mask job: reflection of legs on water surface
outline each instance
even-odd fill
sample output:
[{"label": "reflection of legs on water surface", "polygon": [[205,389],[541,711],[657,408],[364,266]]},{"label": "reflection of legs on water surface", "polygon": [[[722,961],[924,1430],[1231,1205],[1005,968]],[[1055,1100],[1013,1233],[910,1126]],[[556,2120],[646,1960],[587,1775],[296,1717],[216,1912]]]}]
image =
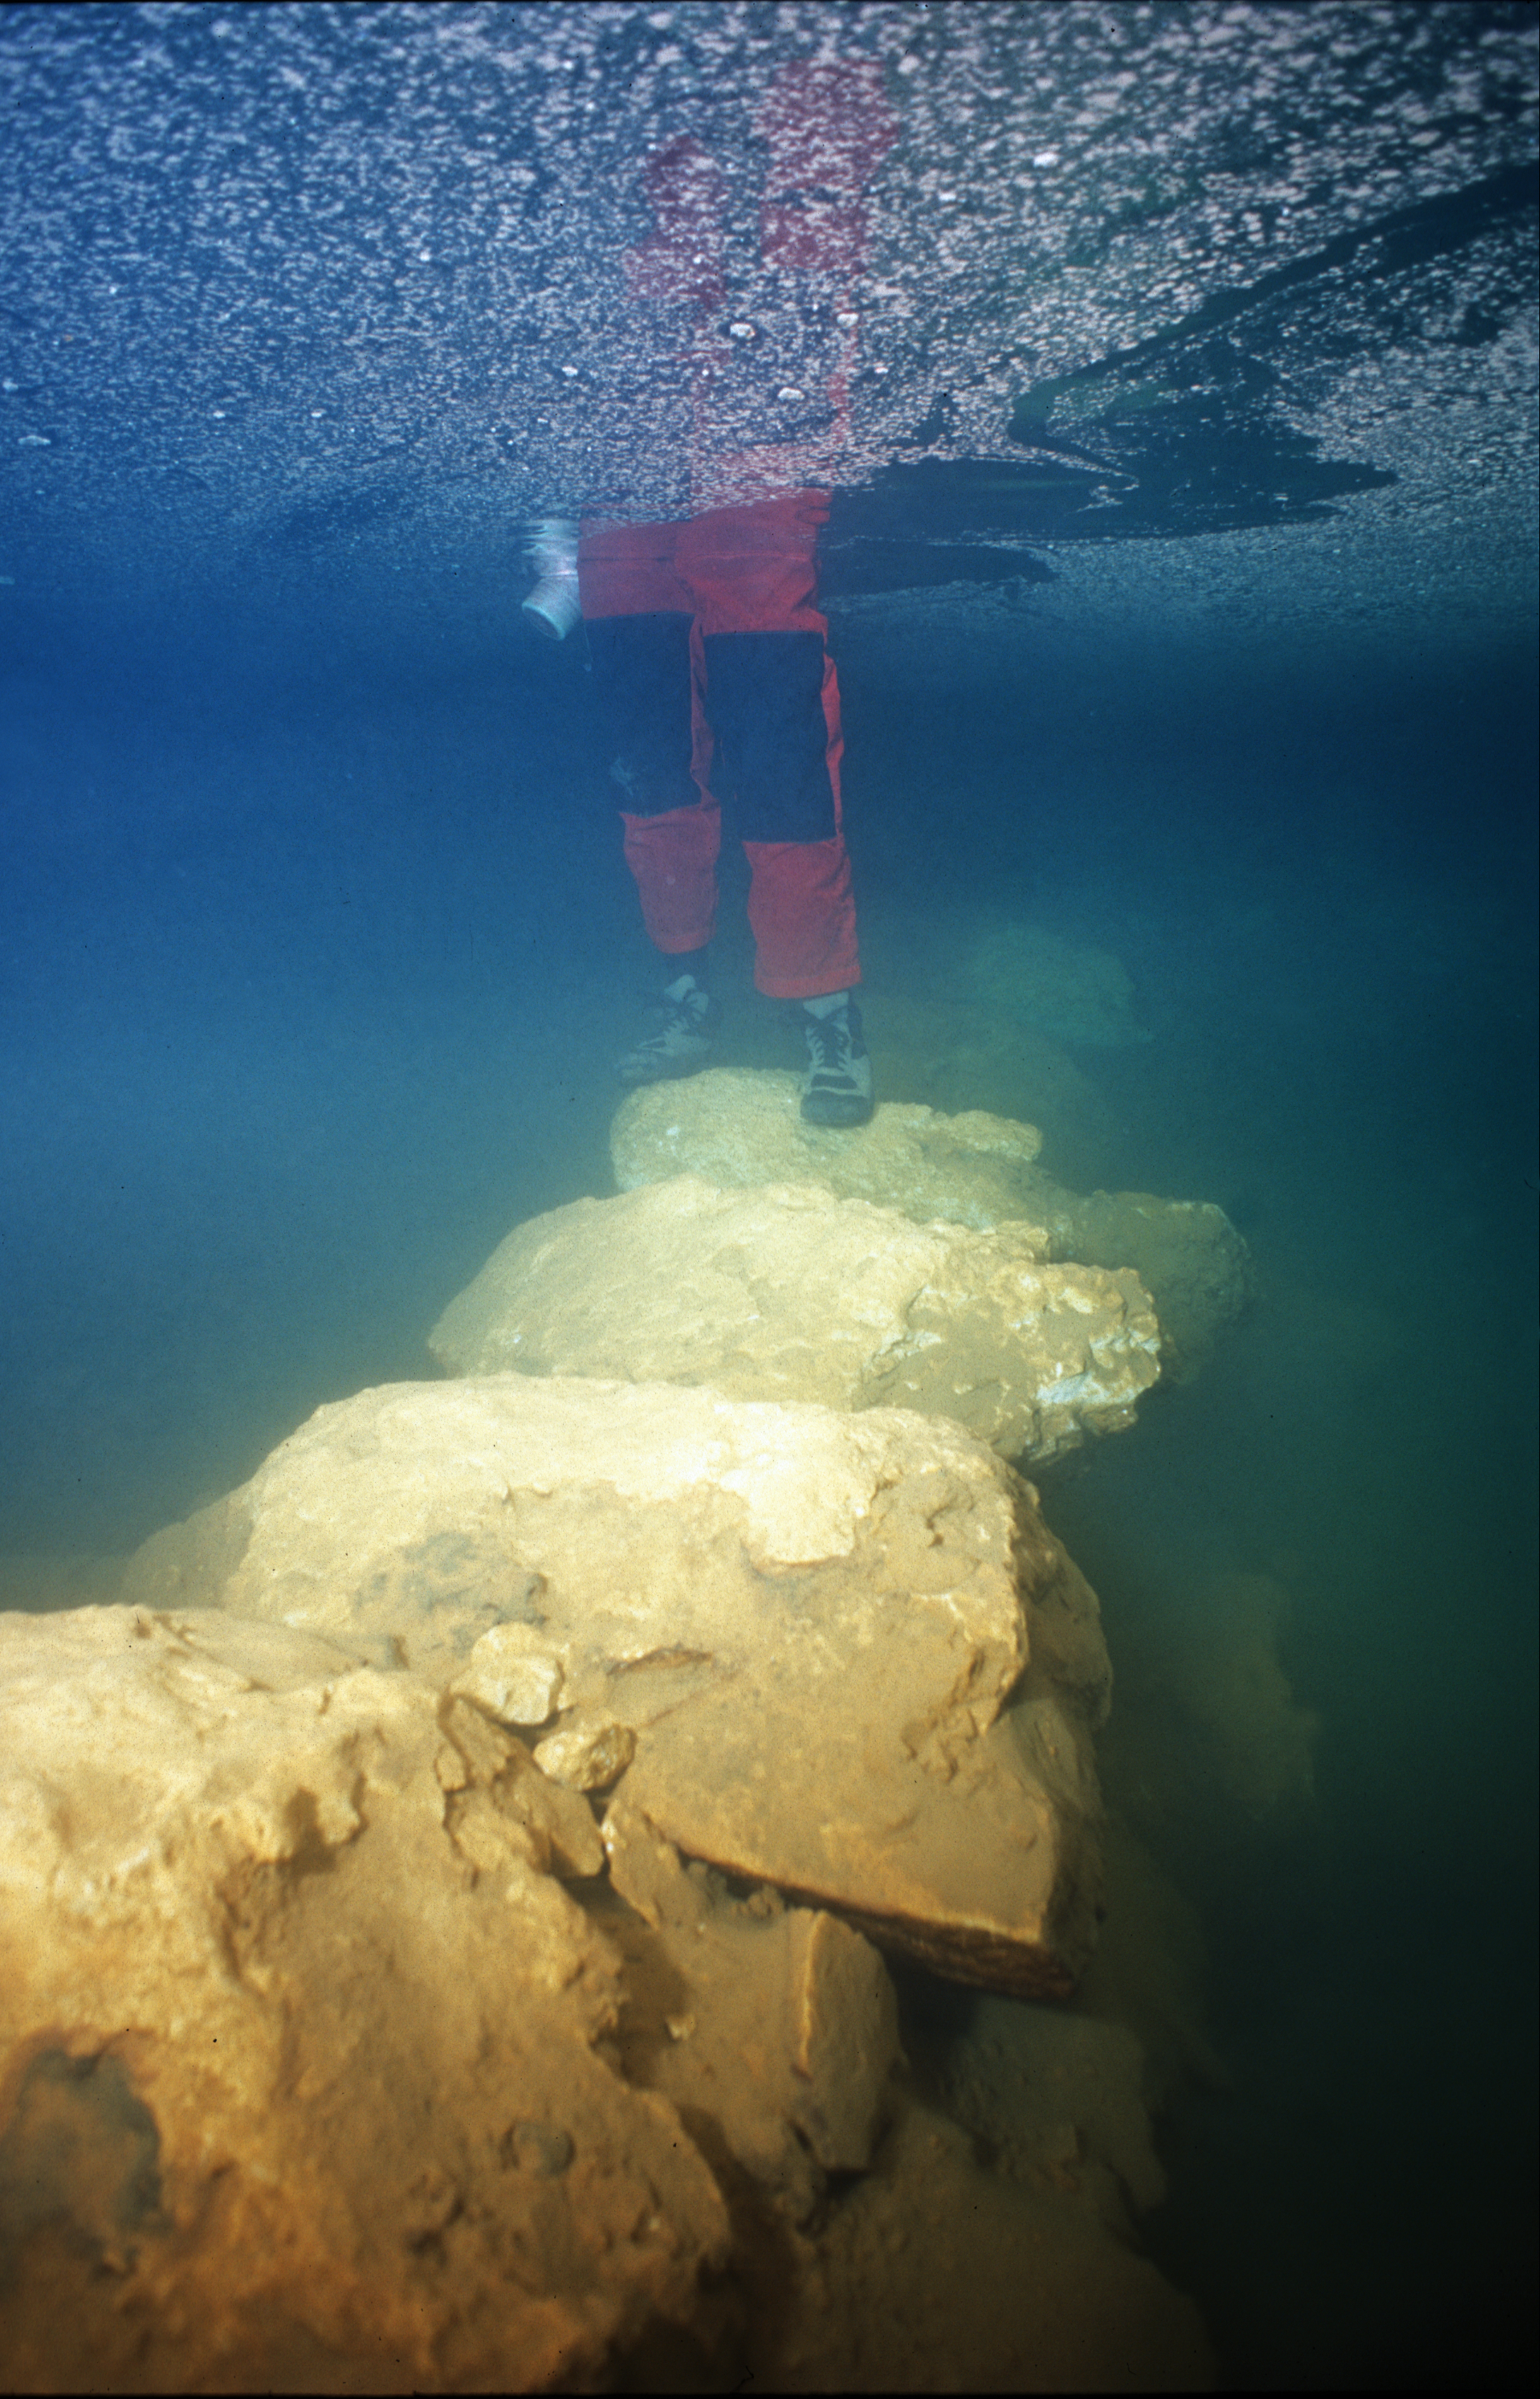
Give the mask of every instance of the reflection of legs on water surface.
[{"label": "reflection of legs on water surface", "polygon": [[857,1124],[871,1113],[870,1067],[850,993],[860,978],[849,868],[840,824],[839,768],[842,752],[837,681],[814,602],[816,535],[828,508],[822,494],[802,493],[747,508],[722,509],[677,525],[588,527],[580,555],[583,606],[623,805],[625,847],[651,941],[676,967],[663,996],[663,1021],[620,1062],[621,1079],[633,1084],[695,1071],[710,1061],[718,1013],[704,979],[704,953],[714,930],[721,810],[714,785],[732,794],[751,876],[749,913],[756,947],[755,985],[769,996],[818,1004],[805,1023],[811,1062],[803,1111],[818,1123]]}]

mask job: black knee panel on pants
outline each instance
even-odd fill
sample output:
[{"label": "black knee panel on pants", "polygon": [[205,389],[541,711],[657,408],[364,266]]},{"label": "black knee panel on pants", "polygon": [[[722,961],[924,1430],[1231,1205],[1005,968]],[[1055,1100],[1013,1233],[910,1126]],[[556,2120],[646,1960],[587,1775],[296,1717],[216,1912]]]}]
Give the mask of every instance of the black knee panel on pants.
[{"label": "black knee panel on pants", "polygon": [[704,642],[708,685],[707,707],[723,757],[722,790],[735,790],[738,804],[737,831],[745,841],[811,843],[833,838],[837,829],[828,759],[828,733],[822,697],[826,650],[821,635],[812,630],[712,633]]},{"label": "black knee panel on pants", "polygon": [[692,619],[687,612],[660,611],[589,619],[586,624],[599,701],[611,748],[613,775],[624,793],[623,806],[629,814],[655,815],[699,802],[699,793],[691,776],[692,735],[690,637]]}]

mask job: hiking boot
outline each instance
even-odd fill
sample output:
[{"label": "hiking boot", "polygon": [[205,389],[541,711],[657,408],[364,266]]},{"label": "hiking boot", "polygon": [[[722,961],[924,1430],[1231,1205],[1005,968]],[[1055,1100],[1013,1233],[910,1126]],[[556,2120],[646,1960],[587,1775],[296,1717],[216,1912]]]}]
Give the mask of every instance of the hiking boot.
[{"label": "hiking boot", "polygon": [[634,1087],[694,1074],[711,1063],[721,1011],[717,1001],[689,974],[683,974],[664,989],[662,1009],[654,1012],[657,1026],[617,1062],[616,1074],[622,1083]]},{"label": "hiking boot", "polygon": [[817,1016],[804,1004],[804,1035],[809,1053],[809,1070],[803,1082],[801,1111],[804,1119],[818,1125],[850,1128],[866,1122],[873,1112],[871,1068],[858,1006],[848,997],[836,1010]]}]

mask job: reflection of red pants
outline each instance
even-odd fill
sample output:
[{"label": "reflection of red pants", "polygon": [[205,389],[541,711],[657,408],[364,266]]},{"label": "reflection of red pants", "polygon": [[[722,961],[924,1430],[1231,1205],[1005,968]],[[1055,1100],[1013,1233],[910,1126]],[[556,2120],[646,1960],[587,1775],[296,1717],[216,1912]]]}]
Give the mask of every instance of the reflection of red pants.
[{"label": "reflection of red pants", "polygon": [[816,599],[816,540],[829,508],[826,495],[807,490],[749,507],[719,509],[681,523],[584,526],[579,553],[580,591],[600,697],[608,718],[615,778],[625,790],[625,853],[638,886],[646,929],[658,950],[675,956],[704,947],[714,929],[722,792],[735,797],[751,874],[749,912],[757,947],[755,983],[773,997],[807,998],[847,988],[860,981],[849,868],[840,827],[841,731],[837,683]]}]

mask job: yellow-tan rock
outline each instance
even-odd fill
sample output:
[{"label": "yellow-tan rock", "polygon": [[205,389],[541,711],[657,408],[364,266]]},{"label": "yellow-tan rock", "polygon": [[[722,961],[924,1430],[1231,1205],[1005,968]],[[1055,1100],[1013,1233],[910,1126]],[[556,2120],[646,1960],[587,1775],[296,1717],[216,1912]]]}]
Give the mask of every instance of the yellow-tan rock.
[{"label": "yellow-tan rock", "polygon": [[1105,1709],[1108,1671],[1094,1598],[1043,1524],[1033,1491],[985,1447],[951,1422],[883,1408],[850,1416],[810,1404],[733,1402],[713,1390],[513,1376],[381,1389],[317,1412],[227,1501],[146,1544],[128,1571],[125,1596],[156,1606],[204,1604],[266,1618],[450,1684],[494,1625],[530,1625],[561,1670],[561,1705],[542,1738],[624,1724],[637,1738],[618,1791],[685,1854],[788,1891],[960,1977],[1021,1991],[1066,1991],[1093,1945],[1100,1867],[1091,1733]]},{"label": "yellow-tan rock", "polygon": [[863,1937],[828,1912],[788,1906],[766,1886],[735,1901],[718,1875],[683,1866],[677,1852],[639,1812],[621,1800],[611,1804],[603,1828],[613,1884],[633,1912],[628,1924],[606,1920],[628,1963],[631,2001],[618,2039],[629,2078],[669,2095],[689,2124],[707,2119],[736,2165],[794,2221],[804,2220],[822,2193],[827,2173],[865,2171],[898,2098],[893,2077],[900,2059],[896,1996],[880,1955]]},{"label": "yellow-tan rock", "polygon": [[924,1105],[882,1102],[866,1127],[838,1131],[808,1124],[800,1117],[800,1081],[788,1072],[723,1068],[632,1091],[612,1121],[611,1152],[617,1186],[623,1191],[688,1171],[723,1187],[777,1184],[817,1184],[844,1196],[897,1208],[918,1223],[939,1219],[983,1227],[1004,1221],[1035,1222],[1022,1174],[1043,1146],[1039,1130],[977,1110],[948,1116]]},{"label": "yellow-tan rock", "polygon": [[629,2087],[605,2053],[620,2005],[619,1957],[541,1863],[588,1805],[557,1790],[544,1814],[529,1795],[542,1780],[520,1744],[462,1698],[445,1701],[413,1675],[375,1672],[311,1633],[222,1615],[166,1616],[122,1606],[0,1620],[0,2205],[8,2270],[0,2295],[0,2351],[15,2388],[537,2388],[596,2380],[648,2324],[693,2319],[701,2269],[723,2261],[728,2220],[713,2177],[666,2097]]},{"label": "yellow-tan rock", "polygon": [[736,1398],[811,1400],[843,1410],[891,1404],[952,1416],[1009,1457],[1037,1464],[1133,1421],[1137,1399],[1157,1379],[1159,1335],[1152,1306],[1134,1275],[1046,1262],[1047,1239],[1030,1226],[1007,1223],[982,1231],[945,1221],[918,1226],[898,1211],[809,1186],[723,1190],[695,1175],[678,1175],[604,1200],[583,1200],[529,1221],[510,1234],[434,1326],[429,1347],[450,1372],[475,1376],[502,1371],[709,1385]]},{"label": "yellow-tan rock", "polygon": [[799,1116],[799,1082],[790,1073],[716,1068],[687,1080],[638,1089],[622,1103],[611,1128],[612,1163],[621,1191],[691,1172],[724,1187],[808,1182],[897,1210],[921,1225],[939,1219],[980,1228],[1018,1222],[1040,1228],[1048,1260],[1134,1273],[1154,1301],[1162,1336],[1162,1370],[1169,1378],[1184,1381],[1200,1367],[1220,1334],[1240,1315],[1253,1288],[1250,1252],[1222,1210],[1211,1202],[1170,1200],[1141,1192],[1074,1194],[1058,1183],[1037,1163],[1042,1143],[1038,1129],[975,1109],[950,1116],[923,1105],[880,1103],[866,1127],[836,1132],[805,1125]]},{"label": "yellow-tan rock", "polygon": [[615,1718],[600,1716],[550,1735],[537,1745],[534,1758],[545,1775],[569,1789],[585,1792],[605,1791],[616,1782],[634,1757],[637,1742],[633,1728]]},{"label": "yellow-tan rock", "polygon": [[777,2306],[765,2309],[745,2356],[755,2388],[770,2391],[1188,2392],[1215,2388],[1216,2364],[1196,2305],[1164,2282],[1153,2264],[1100,2221],[1092,2189],[1077,2189],[1073,2167],[1039,2187],[985,2167],[975,2137],[941,2113],[915,2105],[906,2109],[885,2143],[877,2170],[854,2185],[820,2230],[814,2270],[776,2284]]}]

